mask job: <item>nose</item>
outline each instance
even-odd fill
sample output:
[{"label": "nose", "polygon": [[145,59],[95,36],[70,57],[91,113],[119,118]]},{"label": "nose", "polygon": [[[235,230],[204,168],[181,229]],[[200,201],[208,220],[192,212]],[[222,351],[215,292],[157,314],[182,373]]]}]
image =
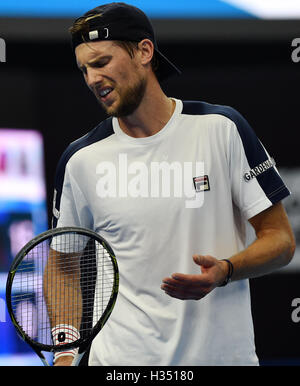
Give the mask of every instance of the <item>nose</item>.
[{"label": "nose", "polygon": [[95,85],[100,83],[103,81],[103,77],[101,73],[96,68],[88,67],[86,71],[85,78],[85,80],[89,88],[92,89]]}]

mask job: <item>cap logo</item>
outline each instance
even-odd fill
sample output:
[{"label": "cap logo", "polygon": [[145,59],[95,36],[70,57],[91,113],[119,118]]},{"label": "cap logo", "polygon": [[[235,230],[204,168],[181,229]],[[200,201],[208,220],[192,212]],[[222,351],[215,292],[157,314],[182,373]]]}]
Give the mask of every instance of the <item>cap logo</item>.
[{"label": "cap logo", "polygon": [[[94,30],[89,32],[89,40],[95,40],[99,38],[99,32],[98,30]],[[103,38],[106,39],[109,37],[109,29],[107,28],[103,28]]]},{"label": "cap logo", "polygon": [[99,34],[97,30],[93,30],[95,31],[90,31],[89,34],[89,39],[92,40],[98,39],[99,35]]}]

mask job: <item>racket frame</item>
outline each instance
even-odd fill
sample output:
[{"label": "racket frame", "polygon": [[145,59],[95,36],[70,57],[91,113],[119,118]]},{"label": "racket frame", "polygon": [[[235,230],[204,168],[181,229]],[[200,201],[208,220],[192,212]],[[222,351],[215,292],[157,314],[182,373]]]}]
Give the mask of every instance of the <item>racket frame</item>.
[{"label": "racket frame", "polygon": [[[6,301],[7,309],[13,324],[21,339],[31,346],[31,347],[41,359],[45,366],[50,366],[41,352],[41,351],[52,352],[57,352],[77,348],[79,348],[79,354],[84,352],[102,328],[108,319],[115,305],[117,297],[119,285],[119,274],[117,261],[114,252],[107,241],[102,236],[91,230],[78,227],[62,227],[48,230],[38,235],[31,240],[19,251],[14,259],[9,271],[6,284]],[[53,237],[65,233],[75,233],[96,239],[105,249],[109,253],[114,269],[114,279],[111,296],[101,317],[91,330],[91,334],[86,338],[81,338],[73,342],[62,345],[47,345],[33,340],[25,333],[15,318],[11,300],[11,294],[13,281],[18,267],[21,263],[26,255],[37,245],[53,236]]]}]

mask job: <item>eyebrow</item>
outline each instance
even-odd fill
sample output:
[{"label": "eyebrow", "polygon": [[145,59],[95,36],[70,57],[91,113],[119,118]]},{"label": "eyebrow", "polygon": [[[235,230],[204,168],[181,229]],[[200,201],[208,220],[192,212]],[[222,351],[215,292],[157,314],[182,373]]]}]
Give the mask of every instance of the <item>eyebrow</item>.
[{"label": "eyebrow", "polygon": [[[102,55],[102,54],[96,57],[97,58],[92,59],[88,62],[87,63],[88,66],[92,67],[96,65],[100,60],[107,59],[111,59],[112,57],[112,55]],[[79,70],[84,71],[86,69],[86,65],[81,65],[81,64],[77,62],[77,67],[78,65]]]}]

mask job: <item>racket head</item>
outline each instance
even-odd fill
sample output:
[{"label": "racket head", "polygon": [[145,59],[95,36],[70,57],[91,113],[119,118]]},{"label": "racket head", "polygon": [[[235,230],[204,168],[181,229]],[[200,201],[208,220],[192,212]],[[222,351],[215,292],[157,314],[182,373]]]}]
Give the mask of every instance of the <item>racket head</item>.
[{"label": "racket head", "polygon": [[[117,297],[119,285],[119,274],[117,261],[113,250],[107,241],[97,233],[88,229],[76,227],[62,227],[49,230],[40,234],[27,243],[19,252],[13,261],[8,274],[6,286],[6,299],[7,309],[13,324],[22,340],[29,344],[39,356],[41,351],[55,352],[68,350],[79,346],[80,352],[84,351],[103,327],[108,319],[114,307]],[[47,313],[47,308],[43,286],[44,286],[43,277],[45,268],[48,262],[49,250],[53,248],[53,240],[59,240],[63,237],[68,237],[71,235],[81,241],[79,244],[82,245],[83,238],[88,242],[93,241],[95,244],[95,259],[98,268],[100,258],[99,255],[99,249],[101,245],[101,253],[103,257],[104,264],[108,264],[109,288],[105,287],[107,293],[104,300],[100,295],[99,300],[93,300],[93,305],[89,303],[89,308],[97,306],[98,302],[103,301],[95,321],[95,316],[88,315],[87,319],[90,327],[84,330],[84,335],[70,343],[54,344],[51,335],[51,327]],[[43,309],[42,323],[45,323],[44,329],[48,336],[38,335],[31,330],[39,328],[33,324],[40,322],[35,320],[27,310],[27,316],[22,315],[22,311],[18,310],[18,304],[21,302],[28,302],[34,304],[36,308],[36,315]],[[48,255],[40,256],[39,246],[48,245]],[[88,286],[89,273],[85,277],[83,286],[80,281],[82,293]],[[81,265],[82,255],[80,258],[80,275],[83,270]],[[97,274],[95,286],[92,290],[96,291],[97,280],[99,275]],[[37,268],[36,265],[40,260],[44,260]],[[47,248],[42,248],[44,255]],[[84,257],[89,259],[89,253]],[[101,279],[107,280],[107,275]],[[35,269],[39,272],[30,272]],[[40,293],[36,298],[36,292]],[[28,296],[24,295],[27,290]],[[29,257],[29,262],[25,262]],[[32,279],[36,276],[36,280]],[[78,243],[76,247],[78,250]],[[28,283],[28,276],[30,280]]]}]

